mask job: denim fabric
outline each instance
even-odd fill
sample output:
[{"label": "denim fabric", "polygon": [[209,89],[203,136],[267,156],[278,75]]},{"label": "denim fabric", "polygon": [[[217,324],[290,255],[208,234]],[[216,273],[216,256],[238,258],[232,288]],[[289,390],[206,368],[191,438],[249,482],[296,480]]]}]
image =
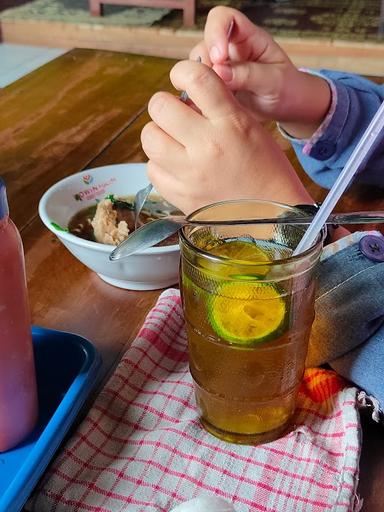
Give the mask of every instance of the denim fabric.
[{"label": "denim fabric", "polygon": [[361,344],[355,349],[329,363],[332,368],[338,373],[356,384],[368,394],[376,398],[379,402],[380,411],[384,411],[384,327],[382,324],[373,335],[366,342]]},{"label": "denim fabric", "polygon": [[[291,139],[295,151],[303,167],[309,176],[322,187],[330,188],[336,179],[384,98],[384,85],[377,84],[357,75],[337,71],[321,70],[318,74],[322,75],[327,79],[332,81],[336,89],[337,97],[336,109],[326,130],[312,147],[309,155],[303,154],[303,143]],[[365,163],[364,167],[355,180],[384,188],[384,131],[383,131],[376,146]]]},{"label": "denim fabric", "polygon": [[[383,409],[384,401],[384,262],[372,261],[361,252],[358,243],[354,243],[320,262],[315,308],[315,318],[311,334],[307,362],[307,366],[316,366],[327,362],[336,371],[379,400]],[[355,233],[355,240],[367,235],[365,233]]]}]

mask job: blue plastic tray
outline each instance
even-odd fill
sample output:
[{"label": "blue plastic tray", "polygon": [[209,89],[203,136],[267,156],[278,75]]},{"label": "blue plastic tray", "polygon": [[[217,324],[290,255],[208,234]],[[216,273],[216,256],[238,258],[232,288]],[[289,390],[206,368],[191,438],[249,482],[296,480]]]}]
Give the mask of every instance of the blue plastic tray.
[{"label": "blue plastic tray", "polygon": [[32,331],[36,368],[39,399],[39,417],[37,426],[28,438],[14,449],[0,454],[0,512],[16,512],[20,511],[65,436],[94,385],[101,363],[101,358],[93,345],[85,339],[74,334],[41,328],[33,326]]}]

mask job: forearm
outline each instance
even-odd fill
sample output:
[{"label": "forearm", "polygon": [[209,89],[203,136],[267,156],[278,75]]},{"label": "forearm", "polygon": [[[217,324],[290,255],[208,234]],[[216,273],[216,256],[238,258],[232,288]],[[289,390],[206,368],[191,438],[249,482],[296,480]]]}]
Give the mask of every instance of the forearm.
[{"label": "forearm", "polygon": [[345,228],[343,226],[339,226],[336,228],[332,229],[331,236],[331,241],[334,242],[341,239],[350,234],[350,231],[349,231]]},{"label": "forearm", "polygon": [[312,136],[321,124],[328,113],[331,104],[332,96],[330,87],[327,81],[319,76],[304,72],[296,71],[295,78],[290,83],[290,87],[286,89],[284,100],[287,106],[286,111],[282,114],[282,118],[278,120],[282,128],[291,136],[298,139],[306,139]]},{"label": "forearm", "polygon": [[[384,98],[384,86],[375,83],[360,76],[336,71],[324,70],[319,71],[332,86],[332,101],[330,110],[321,126],[308,138],[290,137],[289,133],[283,133],[291,142],[304,169],[316,183],[326,188],[330,188],[339,175],[352,152]],[[355,180],[384,188],[384,175],[383,171],[384,153],[384,145],[381,140]]]}]

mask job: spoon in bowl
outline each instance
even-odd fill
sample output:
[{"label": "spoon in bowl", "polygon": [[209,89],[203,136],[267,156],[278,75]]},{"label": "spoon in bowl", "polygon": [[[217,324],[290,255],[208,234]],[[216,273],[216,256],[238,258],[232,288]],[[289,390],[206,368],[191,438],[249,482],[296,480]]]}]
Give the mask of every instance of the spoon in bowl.
[{"label": "spoon in bowl", "polygon": [[[314,216],[291,216],[271,218],[259,218],[227,220],[199,220],[193,219],[193,214],[186,216],[171,215],[145,224],[133,232],[110,253],[109,258],[112,262],[129,256],[139,251],[152,247],[162,241],[176,233],[179,229],[186,225],[211,225],[223,226],[227,225],[266,224],[293,224],[300,225],[311,224]],[[337,224],[341,225],[354,224],[384,223],[384,211],[356,212],[330,214],[326,221],[326,224]]]},{"label": "spoon in bowl", "polygon": [[153,188],[152,184],[150,182],[145,188],[141,189],[136,193],[134,201],[135,223],[134,221],[135,230],[137,229],[139,217],[141,211],[149,195]]}]

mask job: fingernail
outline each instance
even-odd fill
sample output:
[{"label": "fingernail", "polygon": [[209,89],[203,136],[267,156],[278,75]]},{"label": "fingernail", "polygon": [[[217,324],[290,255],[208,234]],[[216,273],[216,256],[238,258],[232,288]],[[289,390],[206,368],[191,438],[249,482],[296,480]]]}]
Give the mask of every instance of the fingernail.
[{"label": "fingernail", "polygon": [[148,106],[148,111],[150,115],[153,113],[158,113],[161,111],[165,104],[165,99],[162,93],[155,93],[149,101]]},{"label": "fingernail", "polygon": [[233,76],[233,71],[231,67],[226,65],[221,65],[223,66],[217,67],[216,71],[220,77],[221,77],[224,82],[229,82],[232,80]]},{"label": "fingernail", "polygon": [[214,62],[219,61],[222,57],[222,53],[218,47],[214,46],[210,49],[210,58],[212,62]]}]

